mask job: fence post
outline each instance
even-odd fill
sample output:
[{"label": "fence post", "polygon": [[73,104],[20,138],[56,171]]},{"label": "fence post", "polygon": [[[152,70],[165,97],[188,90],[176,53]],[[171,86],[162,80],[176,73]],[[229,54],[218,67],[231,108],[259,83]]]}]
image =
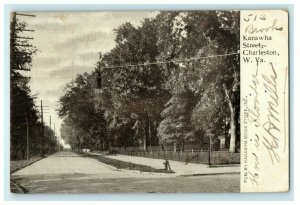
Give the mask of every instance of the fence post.
[{"label": "fence post", "polygon": [[199,157],[197,152],[197,165],[199,161]]}]

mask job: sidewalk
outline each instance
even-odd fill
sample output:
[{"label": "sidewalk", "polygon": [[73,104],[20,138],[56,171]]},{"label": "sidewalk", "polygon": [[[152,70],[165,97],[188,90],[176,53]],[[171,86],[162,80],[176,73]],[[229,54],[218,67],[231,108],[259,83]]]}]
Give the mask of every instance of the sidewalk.
[{"label": "sidewalk", "polygon": [[[203,175],[228,174],[239,174],[240,172],[240,165],[232,165],[216,167],[210,167],[209,169],[208,165],[202,164],[198,164],[192,163],[186,164],[183,162],[169,160],[170,165],[173,172],[174,171],[174,175],[179,176],[187,176],[194,175],[192,176]],[[158,169],[163,169],[164,167],[164,160],[162,159],[147,158],[124,155],[117,155],[115,156],[109,155],[104,156],[109,158],[116,159],[122,161],[149,166]]]}]

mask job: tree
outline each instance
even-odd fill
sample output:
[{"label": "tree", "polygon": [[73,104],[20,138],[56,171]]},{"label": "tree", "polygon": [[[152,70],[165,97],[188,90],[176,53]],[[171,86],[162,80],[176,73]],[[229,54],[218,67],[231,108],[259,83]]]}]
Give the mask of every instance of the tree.
[{"label": "tree", "polygon": [[197,103],[193,109],[191,115],[191,121],[192,125],[199,135],[199,140],[203,142],[202,144],[209,144],[209,136],[212,136],[212,140],[219,140],[216,138],[224,133],[223,126],[226,130],[225,126],[225,122],[229,112],[225,101],[224,100],[224,94],[222,89],[215,87],[215,83],[211,83],[209,87],[204,92],[201,98]]},{"label": "tree", "polygon": [[194,95],[190,92],[183,92],[173,95],[166,105],[166,107],[161,114],[164,119],[161,122],[158,128],[158,132],[159,138],[161,143],[169,144],[173,144],[175,143],[181,145],[181,150],[184,150],[185,143],[190,142],[194,140],[194,134],[191,126],[190,119],[191,108],[192,110],[194,102]]},{"label": "tree", "polygon": [[[200,60],[187,61],[183,61],[176,63],[172,63],[165,65],[166,70],[171,74],[166,84],[173,94],[179,93],[185,90],[191,90],[200,102],[206,89],[208,89],[212,86],[222,90],[223,101],[227,102],[227,106],[230,113],[230,130],[231,136],[230,151],[235,153],[237,143],[239,108],[239,56],[235,54],[231,55],[222,55],[224,54],[237,53],[239,50],[239,12],[233,11],[215,11],[195,12],[162,12],[157,18],[161,26],[158,30],[159,34],[158,45],[161,49],[160,58],[165,59],[184,59],[197,58]],[[215,129],[218,129],[217,124],[214,125]],[[198,104],[198,107],[203,105]]]},{"label": "tree", "polygon": [[[158,143],[158,137],[163,142],[180,141],[184,142],[198,140],[198,134],[203,132],[212,133],[217,137],[220,132],[220,124],[230,118],[230,142],[230,151],[236,151],[238,130],[239,69],[239,59],[236,53],[239,49],[239,13],[234,11],[215,11],[183,12],[174,11],[170,12],[162,12],[153,19],[143,19],[141,26],[136,27],[128,22],[115,29],[116,37],[116,46],[104,55],[100,54],[95,73],[91,73],[89,78],[96,78],[95,83],[97,87],[87,87],[85,83],[76,82],[74,86],[70,84],[61,100],[60,116],[70,118],[75,127],[85,132],[98,130],[85,125],[88,117],[83,117],[82,122],[78,122],[78,116],[88,116],[92,113],[101,113],[101,119],[106,135],[102,138],[107,149],[113,146],[128,146],[136,144],[137,139],[132,128],[141,127],[142,139],[144,150],[149,144]],[[81,133],[83,143],[94,140],[92,136]],[[174,123],[178,125],[176,130]],[[180,127],[181,132],[177,133]],[[81,104],[86,104],[83,108]]]},{"label": "tree", "polygon": [[83,147],[88,147],[96,149],[100,147],[100,144],[105,144],[106,138],[106,122],[104,118],[104,112],[95,109],[94,97],[95,81],[95,73],[89,74],[85,73],[81,75],[77,75],[76,79],[67,85],[65,89],[65,94],[61,96],[59,100],[60,106],[58,110],[58,113],[60,117],[64,118],[64,122],[61,130],[63,139],[64,138],[75,150],[75,146],[80,151]]},{"label": "tree", "polygon": [[[98,68],[101,74],[103,85],[97,99],[104,102],[107,101],[107,97],[111,99],[111,103],[99,103],[102,108],[107,111],[107,118],[110,123],[110,129],[117,125],[119,126],[114,129],[114,133],[118,133],[118,127],[126,127],[130,129],[132,125],[132,114],[137,115],[143,126],[144,132],[143,146],[145,150],[155,137],[155,132],[160,113],[162,109],[163,102],[167,99],[166,95],[167,91],[163,88],[164,84],[165,78],[158,65],[149,65],[118,67],[120,65],[128,65],[132,63],[137,64],[141,63],[144,64],[154,61],[159,53],[156,44],[156,22],[149,19],[145,19],[140,27],[136,28],[129,23],[124,24],[115,30],[116,34],[116,47],[106,54],[98,61]],[[122,125],[118,125],[114,119],[119,119]],[[129,142],[133,139],[131,138]]]}]

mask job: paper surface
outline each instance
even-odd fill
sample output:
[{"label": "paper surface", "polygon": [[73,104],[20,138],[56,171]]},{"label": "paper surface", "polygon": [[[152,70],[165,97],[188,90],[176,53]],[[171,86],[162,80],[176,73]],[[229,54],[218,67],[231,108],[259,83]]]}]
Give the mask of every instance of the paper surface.
[{"label": "paper surface", "polygon": [[288,12],[284,10],[201,10],[197,11],[152,11],[38,12],[11,12],[10,50],[11,116],[10,150],[11,158],[11,192],[16,193],[153,193],[250,192],[289,192],[289,93]]},{"label": "paper surface", "polygon": [[241,114],[240,118],[241,122],[241,192],[276,192],[289,190],[289,145],[288,82],[288,12],[283,10],[254,10],[252,11],[241,11],[240,22],[240,29],[241,39],[240,43],[241,53],[240,59],[241,65]]}]

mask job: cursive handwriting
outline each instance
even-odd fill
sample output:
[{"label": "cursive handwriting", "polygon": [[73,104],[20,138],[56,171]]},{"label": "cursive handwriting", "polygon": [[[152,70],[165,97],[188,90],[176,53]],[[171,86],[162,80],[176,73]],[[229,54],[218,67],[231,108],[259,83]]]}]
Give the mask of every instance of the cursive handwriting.
[{"label": "cursive handwriting", "polygon": [[256,127],[259,127],[260,125],[260,112],[258,96],[259,95],[258,90],[259,81],[258,80],[258,69],[259,67],[257,62],[256,72],[252,76],[252,84],[249,85],[249,87],[253,90],[254,94],[254,96],[253,109],[249,109],[249,121],[250,123],[254,122]]},{"label": "cursive handwriting", "polygon": [[283,29],[283,27],[277,26],[277,19],[274,19],[274,20],[271,26],[259,28],[257,27],[253,24],[248,25],[245,30],[245,33],[251,34],[260,33],[264,33],[275,30],[276,31],[282,31]]},{"label": "cursive handwriting", "polygon": [[254,159],[254,169],[257,171],[259,171],[259,159],[257,155],[253,152],[252,155]]},{"label": "cursive handwriting", "polygon": [[269,95],[268,97],[269,97],[267,102],[268,106],[267,110],[268,110],[267,118],[268,120],[263,124],[263,128],[266,133],[266,134],[263,138],[263,144],[269,153],[269,155],[273,165],[275,161],[280,162],[280,157],[278,153],[277,153],[279,146],[279,140],[277,136],[280,132],[280,131],[279,127],[275,124],[280,123],[280,121],[278,117],[279,113],[278,111],[279,99],[277,91],[277,74],[274,68],[273,63],[270,63],[272,74],[268,76],[264,74],[262,76],[264,80],[264,88],[268,91]]},{"label": "cursive handwriting", "polygon": [[258,186],[259,185],[258,178],[259,180],[259,175],[257,173],[253,173],[250,171],[248,171],[250,182],[251,180],[252,184]]},{"label": "cursive handwriting", "polygon": [[258,134],[255,134],[254,144],[256,149],[258,150],[259,148],[259,138]]}]

